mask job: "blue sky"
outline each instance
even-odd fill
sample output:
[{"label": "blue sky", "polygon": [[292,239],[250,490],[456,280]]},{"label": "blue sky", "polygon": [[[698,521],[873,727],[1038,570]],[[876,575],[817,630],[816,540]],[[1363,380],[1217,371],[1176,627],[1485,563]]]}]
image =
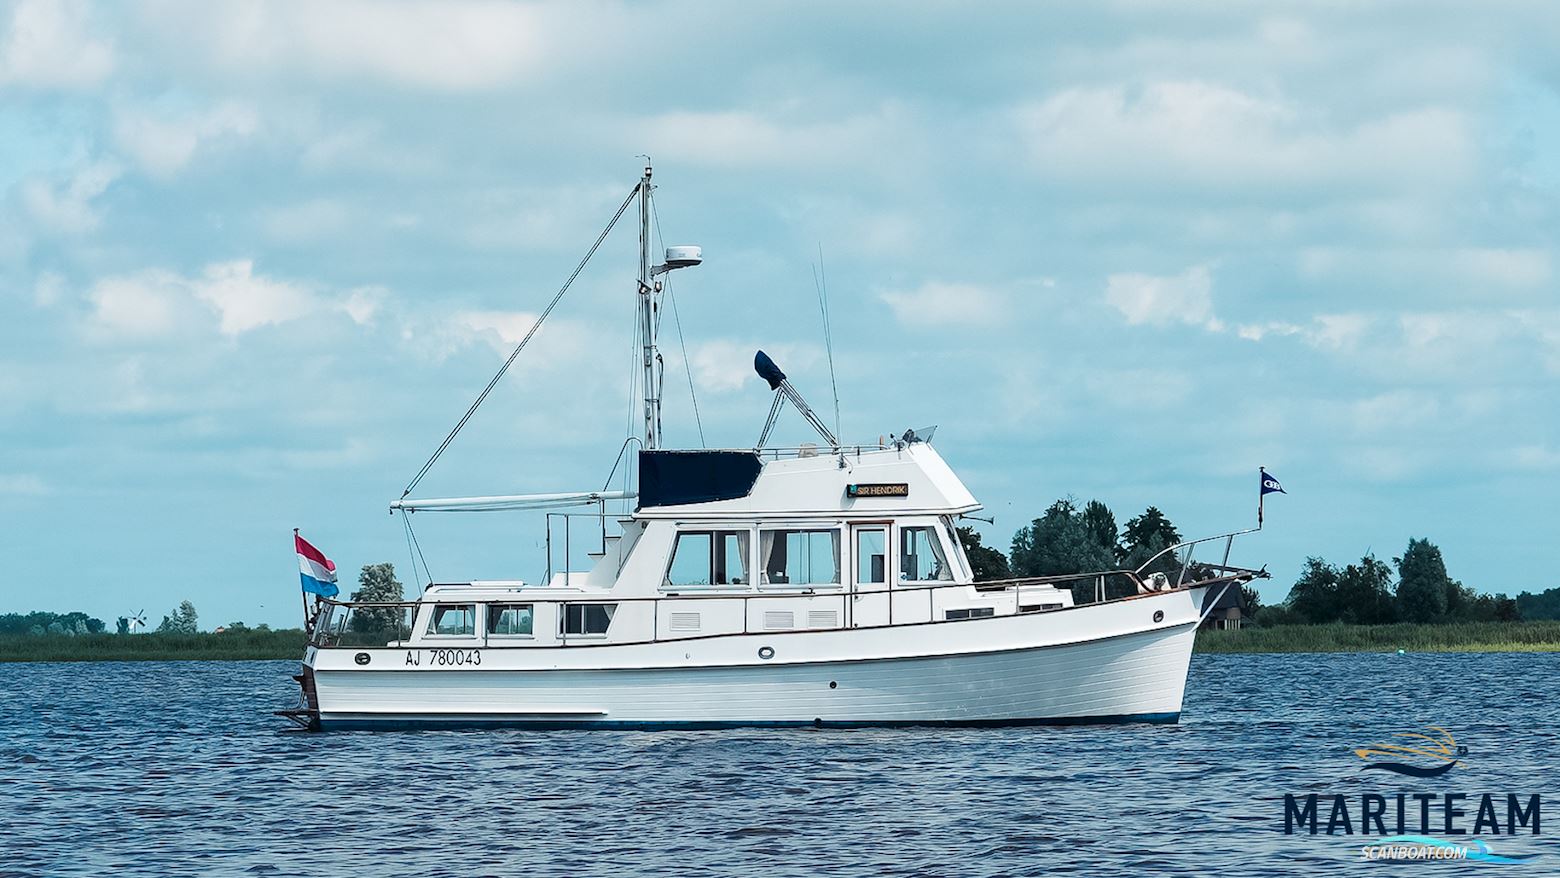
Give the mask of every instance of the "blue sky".
[{"label": "blue sky", "polygon": [[[1560,239],[1560,18],[1547,3],[1140,3],[944,5],[795,4],[15,2],[0,4],[0,537],[8,567],[0,608],[163,613],[188,597],[204,622],[296,623],[299,603],[289,530],[297,525],[346,570],[385,559],[409,573],[404,533],[385,508],[456,420],[637,178],[639,152],[654,156],[666,243],[701,243],[708,262],[675,278],[687,353],[666,333],[668,441],[697,445],[685,377],[691,372],[709,444],[742,447],[756,438],[769,399],[749,367],[754,348],[769,350],[816,405],[829,408],[828,373],[811,270],[823,247],[847,441],[938,423],[937,445],[997,519],[981,530],[998,546],[1059,495],[1104,499],[1123,520],[1154,503],[1190,535],[1235,529],[1252,521],[1258,465],[1289,487],[1240,559],[1275,571],[1266,598],[1281,599],[1306,556],[1391,558],[1415,535],[1441,544],[1454,577],[1487,592],[1552,588],[1560,450],[1560,306],[1555,241]],[[629,226],[613,238],[419,492],[437,496],[597,488],[629,427],[634,238]],[[540,520],[521,515],[419,518],[418,533],[437,579],[538,577]],[[794,418],[782,439],[808,438]]]}]

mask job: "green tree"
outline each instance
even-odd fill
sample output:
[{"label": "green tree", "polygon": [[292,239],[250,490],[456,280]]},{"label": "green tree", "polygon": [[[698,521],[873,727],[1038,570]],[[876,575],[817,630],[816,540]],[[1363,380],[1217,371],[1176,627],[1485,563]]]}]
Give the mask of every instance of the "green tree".
[{"label": "green tree", "polygon": [[1098,542],[1095,532],[1090,530],[1071,498],[1064,498],[1053,503],[1042,517],[1038,518],[1015,534],[1011,555],[1013,572],[1021,576],[1044,576],[1094,572],[1112,569],[1115,561],[1109,547]]},{"label": "green tree", "polygon": [[[1129,520],[1123,528],[1120,543],[1116,548],[1117,557],[1123,567],[1136,570],[1160,552],[1181,542],[1182,538],[1179,532],[1164,514],[1155,507],[1150,506],[1140,515]],[[1154,562],[1146,572],[1174,573],[1178,565],[1173,553],[1168,553]]]},{"label": "green tree", "polygon": [[1006,579],[1012,576],[1007,557],[997,549],[983,545],[981,536],[970,526],[960,526],[956,530],[961,545],[969,562],[975,582]]},{"label": "green tree", "polygon": [[[402,584],[396,579],[393,564],[385,562],[378,564],[364,565],[360,572],[359,588],[350,595],[352,602],[385,603],[404,601]],[[402,616],[401,609],[392,607],[375,608],[354,608],[350,624],[352,630],[360,632],[381,632],[398,630]]]},{"label": "green tree", "polygon": [[1338,588],[1339,570],[1322,559],[1308,556],[1300,576],[1292,587],[1285,601],[1285,606],[1303,622],[1313,624],[1336,621],[1339,615]]},{"label": "green tree", "polygon": [[1424,539],[1411,539],[1402,557],[1394,559],[1398,572],[1397,602],[1401,616],[1405,621],[1422,623],[1442,620],[1446,616],[1448,608],[1448,594],[1458,588],[1447,574],[1441,552],[1438,547]]},{"label": "green tree", "polygon": [[[1099,528],[1091,528],[1070,497],[1055,501],[1044,515],[1016,533],[1010,554],[1013,572],[1020,576],[1044,576],[1091,573],[1112,570],[1115,566],[1113,547],[1099,542]],[[1093,580],[1076,582],[1071,585],[1075,601],[1080,603],[1094,600],[1097,594]]]},{"label": "green tree", "polygon": [[1098,545],[1114,550],[1118,544],[1119,535],[1114,515],[1105,504],[1097,500],[1090,500],[1083,508],[1081,518],[1083,527]]},{"label": "green tree", "polygon": [[193,634],[198,632],[198,616],[194,606],[189,600],[185,600],[169,615],[165,615],[157,629],[158,633]]},{"label": "green tree", "polygon": [[1255,588],[1249,585],[1242,584],[1240,587],[1242,598],[1246,606],[1248,613],[1254,618],[1259,611],[1263,609],[1261,598]]},{"label": "green tree", "polygon": [[1358,624],[1389,624],[1396,621],[1397,614],[1391,590],[1392,574],[1390,566],[1367,554],[1359,563],[1346,566],[1337,577],[1337,621]]},{"label": "green tree", "polygon": [[106,626],[103,621],[78,611],[61,614],[44,611],[34,611],[26,614],[9,613],[0,616],[0,634],[38,634],[51,633],[71,635],[103,632]]},{"label": "green tree", "polygon": [[116,619],[116,634],[125,635],[129,633],[129,618],[121,616]]},{"label": "green tree", "polygon": [[1523,619],[1560,619],[1560,587],[1555,587],[1536,594],[1525,591],[1520,592],[1514,600],[1515,608]]}]

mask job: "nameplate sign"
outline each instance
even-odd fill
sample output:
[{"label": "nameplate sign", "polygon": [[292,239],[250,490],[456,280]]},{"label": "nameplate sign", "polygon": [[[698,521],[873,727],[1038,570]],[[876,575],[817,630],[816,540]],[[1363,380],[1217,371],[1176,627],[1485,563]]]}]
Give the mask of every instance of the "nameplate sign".
[{"label": "nameplate sign", "polygon": [[847,496],[851,498],[876,497],[908,497],[909,483],[859,483],[846,485]]}]

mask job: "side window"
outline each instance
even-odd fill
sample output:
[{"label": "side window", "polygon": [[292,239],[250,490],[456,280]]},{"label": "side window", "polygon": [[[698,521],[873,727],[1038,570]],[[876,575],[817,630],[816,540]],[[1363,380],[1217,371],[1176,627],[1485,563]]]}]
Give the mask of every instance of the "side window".
[{"label": "side window", "polygon": [[856,580],[857,584],[882,584],[886,582],[886,531],[882,529],[857,529],[856,534],[856,563],[857,567]]},{"label": "side window", "polygon": [[760,532],[760,554],[764,584],[804,585],[836,584],[840,582],[839,569],[840,531],[833,529],[810,529],[806,530],[768,530]]},{"label": "side window", "polygon": [[925,526],[900,528],[900,579],[904,581],[951,581],[953,577],[937,535],[936,528]]},{"label": "side window", "polygon": [[488,606],[487,630],[490,635],[512,635],[529,636],[533,634],[533,606],[529,604],[511,604],[503,605],[496,604]]},{"label": "side window", "polygon": [[664,585],[674,586],[717,585],[743,585],[750,581],[746,572],[749,535],[747,531],[699,531],[678,533]]},{"label": "side window", "polygon": [[432,635],[461,636],[469,636],[475,633],[476,608],[474,604],[435,604],[426,633]]},{"label": "side window", "polygon": [[607,633],[616,610],[616,604],[569,604],[564,607],[564,612],[560,618],[560,633],[566,635],[603,635]]}]

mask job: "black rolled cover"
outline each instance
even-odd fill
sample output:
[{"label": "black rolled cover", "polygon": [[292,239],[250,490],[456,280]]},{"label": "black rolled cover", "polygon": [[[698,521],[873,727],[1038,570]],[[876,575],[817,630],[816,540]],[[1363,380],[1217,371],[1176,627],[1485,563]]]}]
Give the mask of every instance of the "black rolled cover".
[{"label": "black rolled cover", "polygon": [[639,508],[709,502],[745,497],[750,493],[762,469],[762,463],[757,454],[749,451],[709,450],[674,451],[658,450],[640,450],[639,455]]},{"label": "black rolled cover", "polygon": [[760,350],[755,354],[754,367],[757,374],[767,382],[771,390],[776,390],[787,377],[768,355]]}]

